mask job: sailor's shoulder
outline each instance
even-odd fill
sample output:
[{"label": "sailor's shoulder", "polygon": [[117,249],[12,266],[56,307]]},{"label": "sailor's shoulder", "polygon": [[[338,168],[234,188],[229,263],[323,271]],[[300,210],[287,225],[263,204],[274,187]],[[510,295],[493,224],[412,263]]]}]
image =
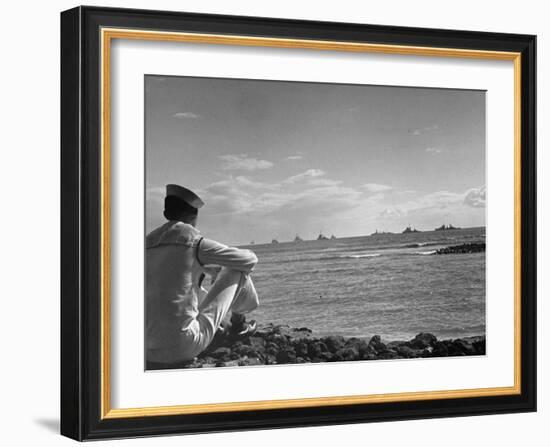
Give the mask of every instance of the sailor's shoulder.
[{"label": "sailor's shoulder", "polygon": [[173,223],[173,224],[170,228],[169,232],[179,237],[186,238],[194,238],[200,236],[200,231],[193,226],[184,222],[178,221]]},{"label": "sailor's shoulder", "polygon": [[187,245],[191,246],[196,239],[200,237],[200,231],[191,225],[180,221],[170,221],[155,230],[148,235],[147,236],[146,245],[148,248],[153,247],[158,245],[177,244]]},{"label": "sailor's shoulder", "polygon": [[159,241],[161,240],[162,236],[165,232],[168,224],[166,223],[154,229],[146,235],[146,247],[149,248],[154,246],[159,245]]}]

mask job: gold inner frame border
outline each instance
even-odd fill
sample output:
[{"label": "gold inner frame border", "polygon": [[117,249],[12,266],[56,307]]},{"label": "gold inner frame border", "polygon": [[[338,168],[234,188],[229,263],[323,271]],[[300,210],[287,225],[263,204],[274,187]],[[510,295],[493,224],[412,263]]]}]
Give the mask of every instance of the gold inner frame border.
[{"label": "gold inner frame border", "polygon": [[[217,412],[250,411],[362,404],[512,395],[521,394],[521,90],[521,53],[447,48],[298,39],[256,37],[241,35],[227,35],[141,30],[137,29],[101,28],[101,44],[101,136],[100,140],[101,164],[101,354],[100,366],[101,404],[101,419],[197,414]],[[111,151],[110,136],[111,132],[110,103],[111,43],[113,39],[137,40],[250,46],[372,53],[481,59],[513,61],[514,65],[514,364],[514,385],[507,387],[483,388],[379,394],[235,402],[127,408],[111,408],[110,291],[110,158]]]}]

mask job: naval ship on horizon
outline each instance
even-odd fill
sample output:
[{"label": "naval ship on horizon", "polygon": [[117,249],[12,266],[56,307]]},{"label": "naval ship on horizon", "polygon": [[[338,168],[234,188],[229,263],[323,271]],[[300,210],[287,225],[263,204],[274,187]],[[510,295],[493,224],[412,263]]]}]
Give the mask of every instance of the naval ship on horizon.
[{"label": "naval ship on horizon", "polygon": [[443,231],[454,230],[458,230],[462,228],[458,227],[455,227],[451,224],[447,225],[447,226],[444,224],[439,227],[435,228],[434,232],[435,231]]},{"label": "naval ship on horizon", "polygon": [[410,223],[402,232],[402,234],[414,233],[418,233],[422,231],[415,229],[417,228],[411,228]]}]

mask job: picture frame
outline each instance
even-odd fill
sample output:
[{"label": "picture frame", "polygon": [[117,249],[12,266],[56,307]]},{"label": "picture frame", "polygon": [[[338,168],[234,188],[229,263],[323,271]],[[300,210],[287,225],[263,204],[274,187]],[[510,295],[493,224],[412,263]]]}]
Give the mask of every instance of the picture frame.
[{"label": "picture frame", "polygon": [[[61,13],[61,392],[61,434],[77,440],[85,440],[238,430],[259,429],[536,411],[536,36],[526,35],[291,20],[92,7],[78,7]],[[513,242],[514,283],[513,354],[513,386],[331,396],[238,402],[228,401],[208,403],[117,408],[112,405],[111,368],[114,354],[111,350],[111,285],[116,280],[111,269],[111,217],[115,214],[111,200],[112,146],[111,97],[112,43],[117,40],[179,42],[252,47],[256,49],[275,48],[402,56],[508,61],[513,64],[514,80],[510,93],[514,98],[514,141],[514,191]]]}]

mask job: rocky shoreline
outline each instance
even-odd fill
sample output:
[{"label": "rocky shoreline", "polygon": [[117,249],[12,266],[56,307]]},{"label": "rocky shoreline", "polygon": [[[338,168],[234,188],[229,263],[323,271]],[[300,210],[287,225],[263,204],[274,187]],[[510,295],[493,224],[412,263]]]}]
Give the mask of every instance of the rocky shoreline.
[{"label": "rocky shoreline", "polygon": [[252,336],[237,340],[230,337],[221,335],[216,337],[208,349],[192,361],[167,364],[148,363],[147,369],[171,369],[261,365],[312,363],[366,360],[375,360],[485,355],[485,336],[476,336],[444,340],[439,340],[431,333],[420,333],[411,340],[386,342],[382,341],[380,336],[376,335],[369,339],[334,335],[322,337],[315,337],[309,328],[290,328],[289,326],[268,324],[262,327]]},{"label": "rocky shoreline", "polygon": [[486,246],[485,242],[477,242],[475,243],[466,243],[454,246],[450,246],[436,250],[435,254],[439,255],[446,254],[465,254],[482,252],[486,252]]}]

